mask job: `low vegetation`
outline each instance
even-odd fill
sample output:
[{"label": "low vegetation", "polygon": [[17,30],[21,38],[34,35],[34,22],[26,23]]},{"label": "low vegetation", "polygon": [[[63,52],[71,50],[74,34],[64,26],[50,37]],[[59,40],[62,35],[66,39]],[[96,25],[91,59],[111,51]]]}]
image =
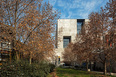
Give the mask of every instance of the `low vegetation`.
[{"label": "low vegetation", "polygon": [[42,63],[35,62],[31,64],[30,65],[28,61],[19,61],[17,62],[15,61],[11,63],[4,63],[1,68],[0,73],[0,77],[45,77],[51,72],[52,72],[55,67],[53,64],[51,64],[44,62],[40,62]]},{"label": "low vegetation", "polygon": [[[90,72],[78,70],[66,68],[56,68],[56,74],[57,76],[55,77],[59,76],[57,77],[116,77],[116,76],[108,76],[97,73],[93,72]],[[54,75],[51,74],[47,77],[52,77]]]}]

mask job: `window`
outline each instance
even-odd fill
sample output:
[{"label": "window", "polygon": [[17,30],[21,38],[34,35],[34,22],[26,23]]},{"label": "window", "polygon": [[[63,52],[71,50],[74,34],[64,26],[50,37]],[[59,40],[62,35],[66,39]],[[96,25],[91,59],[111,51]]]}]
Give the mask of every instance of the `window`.
[{"label": "window", "polygon": [[8,45],[6,43],[2,43],[2,47],[4,48]]},{"label": "window", "polygon": [[8,50],[8,45],[6,43],[2,43],[1,42],[2,50]]},{"label": "window", "polygon": [[78,35],[81,30],[83,25],[84,19],[78,19],[77,22],[77,33]]},{"label": "window", "polygon": [[81,29],[83,22],[77,22],[77,33],[80,34],[78,33],[82,30]]},{"label": "window", "polygon": [[66,46],[70,43],[71,39],[71,36],[64,36],[63,39],[63,48],[68,47]]}]

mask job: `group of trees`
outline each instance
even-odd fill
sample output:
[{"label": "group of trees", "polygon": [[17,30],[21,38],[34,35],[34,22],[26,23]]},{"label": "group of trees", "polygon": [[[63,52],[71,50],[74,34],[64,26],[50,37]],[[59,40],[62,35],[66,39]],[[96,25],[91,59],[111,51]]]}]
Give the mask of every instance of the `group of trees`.
[{"label": "group of trees", "polygon": [[[67,53],[68,55],[73,53],[75,55],[75,59],[72,60],[72,61],[76,59],[76,62],[86,62],[87,68],[88,70],[88,62],[92,61],[93,62],[101,62],[103,64],[104,74],[106,74],[107,70],[107,68],[108,64],[113,65],[111,64],[116,63],[116,55],[115,57],[116,53],[116,0],[109,0],[109,3],[108,1],[104,8],[102,6],[99,12],[92,12],[89,16],[89,20],[88,24],[85,24],[83,28],[82,29],[82,30],[78,36],[77,34],[77,41],[74,43],[73,44],[71,43],[72,46],[71,47],[69,43],[69,45],[65,50],[63,58],[64,58],[64,61],[68,61],[70,57],[71,60],[73,57],[66,56]],[[66,51],[70,51],[66,49],[69,48],[72,50],[69,52]]]},{"label": "group of trees", "polygon": [[53,52],[55,41],[54,36],[53,36],[55,31],[55,27],[56,21],[59,17],[58,11],[52,9],[54,8],[50,5],[51,4],[45,2],[41,0],[1,0],[0,3],[0,26],[4,26],[2,27],[7,28],[9,27],[12,28],[12,31],[10,30],[0,32],[0,35],[5,35],[6,32],[10,34],[12,36],[4,36],[4,40],[11,42],[12,46],[12,50],[13,54],[15,51],[16,55],[15,54],[16,58],[18,61],[22,56],[20,55],[23,55],[23,57],[27,57],[30,58],[30,65],[32,61],[32,59],[38,60],[40,61],[50,59],[54,54],[54,50]]}]

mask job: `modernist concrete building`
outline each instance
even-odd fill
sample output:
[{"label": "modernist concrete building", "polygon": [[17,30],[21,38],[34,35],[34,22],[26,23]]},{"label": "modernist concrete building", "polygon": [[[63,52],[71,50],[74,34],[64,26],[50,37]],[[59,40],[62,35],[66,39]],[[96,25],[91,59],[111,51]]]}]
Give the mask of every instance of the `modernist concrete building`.
[{"label": "modernist concrete building", "polygon": [[62,55],[62,51],[63,52],[65,47],[67,47],[67,46],[70,42],[74,43],[75,41],[76,35],[79,34],[80,31],[84,24],[88,23],[89,20],[87,19],[58,19],[57,27],[56,38],[57,42],[55,51],[56,53],[57,59],[57,63],[58,65],[63,63]]}]

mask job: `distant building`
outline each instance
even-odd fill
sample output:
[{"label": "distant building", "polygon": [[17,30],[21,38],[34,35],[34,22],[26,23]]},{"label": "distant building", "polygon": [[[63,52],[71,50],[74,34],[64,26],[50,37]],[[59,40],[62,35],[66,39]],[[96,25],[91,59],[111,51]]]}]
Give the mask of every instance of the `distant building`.
[{"label": "distant building", "polygon": [[13,39],[13,31],[12,33],[13,29],[13,28],[9,26],[3,24],[1,25],[0,26],[0,66],[2,62],[6,62],[11,60],[11,55],[12,47],[12,43],[11,36]]},{"label": "distant building", "polygon": [[56,36],[57,44],[56,42],[56,47],[55,51],[57,56],[57,60],[55,61],[57,61],[57,65],[59,65],[63,63],[62,54],[63,50],[64,52],[64,47],[65,49],[70,42],[74,43],[76,39],[77,33],[78,35],[81,30],[84,24],[88,23],[89,20],[87,19],[58,19],[57,27]]}]

